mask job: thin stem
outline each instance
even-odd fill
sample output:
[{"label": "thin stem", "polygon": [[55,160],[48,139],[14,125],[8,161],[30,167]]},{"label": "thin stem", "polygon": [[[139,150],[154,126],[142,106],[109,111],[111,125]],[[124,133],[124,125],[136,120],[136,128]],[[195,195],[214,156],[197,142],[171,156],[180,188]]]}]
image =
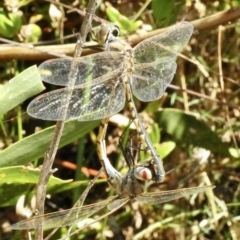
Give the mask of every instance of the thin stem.
[{"label": "thin stem", "polygon": [[[44,160],[38,183],[37,189],[36,204],[39,215],[44,215],[44,207],[47,185],[47,184],[51,175],[54,171],[52,168],[53,163],[64,127],[64,121],[57,121],[56,125],[53,138],[49,148],[45,154]],[[87,13],[84,17],[80,32],[75,49],[74,58],[80,57],[82,52],[82,47],[86,39],[88,33],[91,27],[92,17],[95,11],[97,4],[97,0],[90,0],[87,9]],[[76,61],[73,60],[72,63],[69,76],[69,86],[74,86],[77,76],[78,72],[76,70]],[[66,117],[69,102],[71,98],[71,92],[69,95],[65,102],[64,101],[65,108],[61,114]],[[37,228],[35,238],[37,240],[43,240],[43,228]],[[37,225],[42,227],[42,222]],[[41,218],[40,221],[43,221]]]},{"label": "thin stem", "polygon": [[[77,159],[76,164],[77,162],[77,168],[75,174],[75,181],[79,181],[81,179],[81,175],[82,175],[80,170],[82,166],[82,164],[84,160],[84,148],[85,150],[84,141],[84,137],[81,137],[78,142],[78,146]],[[74,191],[73,196],[73,203],[74,201],[74,204],[79,197],[81,188],[80,190],[80,188],[76,188]]]}]

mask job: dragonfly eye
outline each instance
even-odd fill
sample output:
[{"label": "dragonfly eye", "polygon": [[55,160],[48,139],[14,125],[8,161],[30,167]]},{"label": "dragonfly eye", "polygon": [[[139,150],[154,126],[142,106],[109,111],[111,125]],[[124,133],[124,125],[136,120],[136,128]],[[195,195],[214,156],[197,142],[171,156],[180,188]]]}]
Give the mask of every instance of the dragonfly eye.
[{"label": "dragonfly eye", "polygon": [[106,43],[110,43],[117,40],[115,39],[118,38],[120,33],[120,31],[118,27],[119,26],[113,25],[112,25],[106,30],[108,30],[107,35],[105,39],[105,43],[108,44]]},{"label": "dragonfly eye", "polygon": [[144,181],[151,180],[152,180],[153,176],[152,177],[152,173],[150,169],[145,167],[137,167],[134,171],[134,175],[137,179],[142,180],[146,180]]},{"label": "dragonfly eye", "polygon": [[119,27],[117,25],[115,25],[113,26],[112,27],[111,33],[114,37],[118,37],[120,33]]}]

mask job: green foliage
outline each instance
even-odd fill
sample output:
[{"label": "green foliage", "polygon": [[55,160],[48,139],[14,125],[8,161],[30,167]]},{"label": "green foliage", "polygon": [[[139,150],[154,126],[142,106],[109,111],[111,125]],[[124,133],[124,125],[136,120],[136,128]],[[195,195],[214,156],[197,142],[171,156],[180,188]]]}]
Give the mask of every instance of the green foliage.
[{"label": "green foliage", "polygon": [[23,11],[19,10],[19,8],[28,4],[33,0],[28,0],[26,1],[21,1],[17,2],[11,1],[6,1],[6,3],[7,9],[0,8],[0,36],[3,37],[7,38],[20,39],[20,41],[27,42],[37,42],[42,34],[42,29],[35,23],[38,21],[43,17],[40,15],[32,16],[27,24],[23,23],[26,22]]},{"label": "green foliage", "polygon": [[[14,167],[10,167],[0,168],[0,185],[6,183],[12,183],[25,184],[27,183],[36,184],[38,181],[40,171],[39,167],[38,169],[34,169],[30,167],[20,166],[12,166]],[[51,187],[57,184],[61,184],[71,182],[71,180],[62,180],[58,178],[56,178],[52,176],[50,179],[49,183],[49,187]]]},{"label": "green foliage", "polygon": [[[38,183],[40,174],[40,168],[35,169],[30,167],[22,166],[14,166],[10,167],[0,168],[0,193],[2,197],[0,203],[0,207],[14,206],[20,197],[24,194],[29,194],[29,190]],[[81,187],[86,187],[89,181],[87,180],[82,181],[64,180],[51,176],[48,183],[47,190],[49,194],[55,193],[53,194],[59,193]],[[95,183],[100,183],[104,180],[99,180]],[[34,193],[33,191],[31,195]]]},{"label": "green foliage", "polygon": [[[35,186],[38,182],[40,170],[41,169],[34,169],[30,167],[20,166],[16,166],[12,167],[0,168],[0,192],[1,196],[2,196],[0,205],[1,207],[6,206],[11,206],[15,205],[19,197],[24,194],[27,194],[30,185]],[[71,182],[71,180],[64,180],[51,176],[49,181],[49,185],[48,186],[50,189],[56,186],[67,184]]]},{"label": "green foliage", "polygon": [[159,125],[163,130],[172,135],[175,140],[182,145],[191,145],[195,147],[199,147],[211,150],[213,152],[222,154],[225,156],[229,156],[228,148],[227,144],[224,144],[215,132],[211,131],[207,125],[200,120],[193,116],[185,113],[183,111],[175,109],[165,109],[156,114],[156,120]]},{"label": "green foliage", "polygon": [[36,66],[35,65],[31,67],[30,67],[24,71],[17,75],[17,76],[10,80],[0,88],[0,103],[1,101],[0,110],[0,115],[6,113],[10,110],[17,106],[27,99],[39,93],[45,89],[45,88],[42,83],[41,79]]},{"label": "green foliage", "polygon": [[106,13],[110,21],[116,24],[120,29],[121,34],[124,35],[135,32],[139,27],[142,23],[142,21],[132,21],[127,17],[123,15],[116,9],[112,7],[108,7],[106,10]]},{"label": "green foliage", "polygon": [[160,21],[169,17],[170,13],[171,15],[174,8],[174,0],[153,0],[152,2],[152,6],[153,14],[156,20]]},{"label": "green foliage", "polygon": [[[11,145],[7,148],[0,152],[0,159],[2,159],[0,163],[0,167],[19,165],[26,164],[30,162],[39,158],[43,157],[48,147],[53,136],[54,126],[46,128],[23,139]],[[99,124],[99,121],[85,122],[84,123],[76,121],[70,121],[66,123],[59,147],[65,146],[67,144],[83,136]]]},{"label": "green foliage", "polygon": [[15,36],[17,32],[19,32],[22,25],[22,17],[20,12],[10,13],[7,14],[2,7],[1,9],[0,7],[0,36],[8,38],[11,38]]},{"label": "green foliage", "polygon": [[154,146],[162,159],[165,159],[175,148],[176,147],[176,143],[173,141],[164,141],[163,143],[159,144],[154,144]]},{"label": "green foliage", "polygon": [[167,26],[172,24],[175,22],[176,22],[178,14],[183,6],[184,6],[185,0],[184,0],[177,2],[174,0],[153,0],[152,3],[151,7],[153,12],[153,15],[158,23],[161,25],[159,26]]}]

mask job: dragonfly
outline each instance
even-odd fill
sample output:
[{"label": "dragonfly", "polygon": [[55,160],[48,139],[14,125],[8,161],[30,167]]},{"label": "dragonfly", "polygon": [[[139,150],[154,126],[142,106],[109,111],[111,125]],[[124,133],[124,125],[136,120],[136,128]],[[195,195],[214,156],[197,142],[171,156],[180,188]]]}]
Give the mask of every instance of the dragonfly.
[{"label": "dragonfly", "polygon": [[[139,118],[133,99],[133,94],[140,100],[145,102],[152,101],[160,98],[169,84],[172,80],[176,71],[176,58],[178,54],[188,42],[193,32],[193,25],[188,22],[182,21],[171,28],[162,34],[157,35],[141,42],[133,48],[122,41],[115,41],[111,45],[111,50],[74,59],[76,67],[75,72],[76,80],[74,86],[69,86],[69,75],[71,64],[73,59],[67,58],[49,60],[42,63],[38,68],[42,81],[60,86],[64,86],[64,88],[49,92],[36,97],[29,105],[27,109],[28,114],[33,117],[45,120],[61,121],[76,119],[80,121],[89,121],[106,118],[122,110],[127,101],[131,116],[138,132],[141,140],[151,157],[156,170],[155,179],[156,182],[162,182],[165,176],[165,172],[160,158],[152,144]],[[64,111],[67,107],[67,113]]]},{"label": "dragonfly", "polygon": [[[108,181],[111,186],[115,189],[119,184],[121,177],[109,163],[108,165],[108,159],[106,163],[105,164],[104,159],[105,154],[101,150],[106,148],[101,145],[104,141],[109,120],[109,118],[104,118],[101,122],[99,129],[99,133],[97,137],[97,150],[100,161],[104,170],[108,177]],[[104,23],[99,26],[93,33],[93,39],[95,39],[98,43],[100,47],[104,47],[104,50],[108,50],[112,48],[113,44],[117,43],[120,32],[118,26],[108,23]],[[153,163],[149,161],[147,165],[152,171],[151,175],[146,171],[149,169],[145,168],[142,172],[140,169],[136,170],[136,174],[135,177],[145,178],[146,180],[150,180],[150,179],[147,178],[150,176],[154,176],[155,177],[151,177],[151,181],[152,180],[155,179],[157,174],[156,169],[158,170]],[[121,152],[125,152],[123,148]]]},{"label": "dragonfly", "polygon": [[[101,152],[102,156],[102,161],[105,166],[106,173],[109,174],[108,181],[110,186],[115,187],[114,191],[118,192],[116,196],[110,197],[106,200],[92,204],[57,212],[46,214],[41,216],[37,216],[17,223],[10,226],[13,229],[24,229],[47,228],[53,228],[61,226],[70,226],[93,215],[95,213],[106,207],[111,211],[95,220],[98,221],[103,218],[112,213],[126,204],[131,201],[136,200],[146,204],[154,205],[174,200],[186,196],[203,192],[213,188],[215,186],[207,186],[187,188],[167,191],[153,192],[148,192],[148,188],[154,181],[151,175],[152,169],[148,167],[147,163],[136,163],[137,157],[132,154],[131,147],[125,148],[124,156],[128,158],[125,159],[129,167],[129,171],[124,176],[113,167],[107,156],[105,140],[103,139],[100,145],[102,148]],[[148,178],[143,177],[142,172],[148,172]],[[77,230],[78,231],[90,225],[88,224]],[[106,125],[103,132],[106,132]],[[41,225],[37,224],[41,223]]]}]

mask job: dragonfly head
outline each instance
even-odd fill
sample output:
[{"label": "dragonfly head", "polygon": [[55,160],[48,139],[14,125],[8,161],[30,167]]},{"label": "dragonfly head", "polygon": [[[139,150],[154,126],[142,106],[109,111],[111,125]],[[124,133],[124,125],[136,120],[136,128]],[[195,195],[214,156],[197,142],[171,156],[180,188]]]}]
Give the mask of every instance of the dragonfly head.
[{"label": "dragonfly head", "polygon": [[138,167],[137,166],[134,170],[134,176],[139,180],[145,181],[149,181],[152,180],[153,176],[152,172],[149,168],[142,166]]}]

